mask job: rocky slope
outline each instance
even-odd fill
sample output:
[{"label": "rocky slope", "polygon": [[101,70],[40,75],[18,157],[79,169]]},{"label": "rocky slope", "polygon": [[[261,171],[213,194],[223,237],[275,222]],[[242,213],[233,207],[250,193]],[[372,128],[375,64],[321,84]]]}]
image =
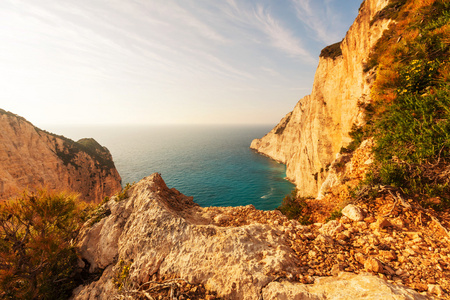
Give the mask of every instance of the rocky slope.
[{"label": "rocky slope", "polygon": [[274,129],[265,136],[252,142],[251,148],[287,165],[287,178],[295,183],[302,195],[315,197],[328,174],[329,167],[342,147],[347,145],[350,141],[349,132],[353,124],[360,124],[362,120],[362,112],[357,103],[367,101],[370,96],[370,89],[374,75],[373,71],[368,73],[363,72],[364,64],[368,59],[370,51],[389,24],[389,20],[379,20],[371,25],[371,21],[378,11],[388,4],[389,0],[366,0],[361,6],[359,14],[340,45],[334,45],[322,51],[313,86],[312,93],[299,101],[292,112],[286,115]]},{"label": "rocky slope", "polygon": [[[228,208],[220,207],[202,208],[176,190],[167,187],[159,174],[153,174],[133,186],[128,192],[128,198],[121,201],[114,197],[100,208],[96,216],[83,227],[77,242],[83,261],[79,264],[92,274],[99,274],[94,280],[75,289],[73,299],[122,299],[126,297],[152,299],[377,299],[430,299],[434,297],[445,296],[443,288],[448,288],[449,252],[445,241],[449,239],[438,232],[432,237],[424,235],[420,228],[399,216],[400,206],[387,217],[382,217],[370,208],[349,207],[343,211],[349,216],[337,221],[304,226],[293,220],[289,221],[277,211],[259,211],[252,206]],[[424,215],[423,222],[427,228],[435,228]],[[433,251],[425,250],[432,247]]]},{"label": "rocky slope", "polygon": [[0,109],[0,199],[6,199],[20,194],[24,189],[43,188],[54,190],[65,190],[79,192],[83,200],[94,201],[100,201],[106,196],[110,196],[121,190],[121,179],[114,165],[110,152],[92,139],[85,139],[75,142],[69,139],[46,132],[35,127],[29,122],[22,118]]},{"label": "rocky slope", "polygon": [[[303,216],[310,216],[311,224],[307,225],[288,219],[277,211],[260,211],[251,206],[202,208],[176,190],[168,188],[159,174],[153,174],[131,187],[124,198],[115,197],[98,208],[96,214],[83,226],[76,244],[80,252],[79,268],[85,282],[72,292],[74,299],[332,299],[449,299],[450,285],[450,234],[447,229],[450,223],[450,212],[427,209],[402,194],[402,190],[387,185],[365,186],[359,184],[373,164],[373,139],[364,140],[356,151],[340,155],[338,150],[349,142],[348,133],[352,125],[363,121],[357,104],[368,99],[373,73],[365,75],[362,69],[371,48],[389,23],[381,19],[371,25],[371,19],[389,2],[384,0],[366,0],[361,7],[359,16],[341,44],[326,48],[322,54],[312,94],[306,97],[265,137],[252,143],[251,147],[288,165],[288,177],[294,181],[304,195],[319,195],[318,199],[304,200],[301,206]],[[331,221],[326,217],[341,211]]]}]

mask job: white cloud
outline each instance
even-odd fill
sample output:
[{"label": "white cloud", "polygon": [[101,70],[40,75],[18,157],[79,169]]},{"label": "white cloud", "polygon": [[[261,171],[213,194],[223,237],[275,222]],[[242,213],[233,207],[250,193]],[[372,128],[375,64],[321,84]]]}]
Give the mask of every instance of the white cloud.
[{"label": "white cloud", "polygon": [[282,75],[278,72],[278,71],[268,67],[261,67],[261,70],[266,73],[274,77],[278,77]]},{"label": "white cloud", "polygon": [[[292,57],[299,58],[305,62],[316,64],[316,59],[306,50],[300,37],[294,35],[293,31],[287,27],[271,13],[268,9],[261,5],[257,5],[254,7],[244,7],[244,5],[238,5],[235,0],[227,0],[228,6],[228,11],[225,10],[231,20],[240,24],[244,24],[252,30],[261,32],[272,47],[277,49]],[[259,39],[256,37],[251,37],[254,42],[261,42],[265,39]]]},{"label": "white cloud", "polygon": [[[78,114],[83,114],[83,106],[100,110],[107,106],[109,112],[119,111],[123,101],[136,103],[142,110],[142,115],[163,116],[163,107],[205,107],[205,103],[215,106],[215,101],[229,103],[230,99],[237,99],[237,103],[266,101],[272,97],[281,102],[280,98],[291,99],[290,87],[300,85],[297,74],[313,68],[316,61],[306,48],[307,44],[295,29],[298,24],[288,22],[279,11],[270,6],[261,6],[259,2],[192,0],[59,0],[5,0],[0,3],[0,75],[3,85],[8,85],[4,92],[16,107],[33,111],[30,107],[42,107],[40,116],[53,115],[48,108],[62,110],[66,107],[80,107]],[[168,108],[166,118],[175,118]],[[72,122],[77,122],[78,116],[74,113]],[[292,20],[295,12],[288,11]],[[86,118],[97,113],[91,111]],[[126,116],[134,122],[134,116]],[[59,111],[54,115],[64,115]],[[108,121],[117,118],[113,115]],[[19,108],[16,113],[22,114]]]},{"label": "white cloud", "polygon": [[289,55],[303,58],[306,61],[315,62],[311,55],[305,50],[299,38],[294,37],[291,31],[283,27],[278,20],[276,20],[261,6],[259,6],[256,11],[256,17],[260,22],[263,26],[263,29],[265,33],[270,39],[273,46],[283,51]]},{"label": "white cloud", "polygon": [[330,7],[332,0],[292,0],[297,16],[301,22],[303,22],[313,33],[312,37],[325,44],[329,44],[337,41],[343,37],[339,33],[341,25],[338,21],[336,14]]}]

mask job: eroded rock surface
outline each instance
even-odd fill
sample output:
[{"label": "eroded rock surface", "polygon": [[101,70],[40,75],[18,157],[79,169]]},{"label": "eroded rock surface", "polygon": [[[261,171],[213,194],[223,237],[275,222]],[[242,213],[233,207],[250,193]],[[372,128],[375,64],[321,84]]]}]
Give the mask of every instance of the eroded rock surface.
[{"label": "eroded rock surface", "polygon": [[417,294],[415,291],[394,285],[369,274],[362,274],[358,275],[342,272],[337,277],[320,278],[312,285],[305,285],[286,282],[271,282],[263,291],[263,300],[269,299],[273,300],[277,299],[286,300],[324,300],[329,299],[340,300],[349,299],[372,300],[377,300],[381,299],[386,300],[427,299],[427,297]]},{"label": "eroded rock surface", "polygon": [[111,214],[81,233],[80,247],[84,258],[90,263],[92,272],[99,268],[103,269],[122,261],[131,262],[129,279],[136,284],[140,284],[163,277],[182,278],[194,284],[203,283],[207,289],[217,291],[221,296],[241,299],[251,295],[249,299],[257,299],[262,288],[280,275],[291,277],[298,271],[296,267],[298,261],[293,252],[283,239],[281,229],[264,224],[254,223],[239,227],[221,227],[214,224],[217,215],[212,215],[194,203],[190,197],[186,197],[175,190],[167,188],[160,175],[154,174],[141,181],[132,188],[129,199],[119,202],[112,200],[106,205]]},{"label": "eroded rock surface", "polygon": [[[121,202],[113,198],[101,208],[103,218],[95,224],[87,223],[81,232],[77,244],[81,251],[82,257],[88,264],[91,274],[103,270],[102,276],[97,281],[81,286],[74,291],[74,299],[110,299],[120,294],[147,288],[153,284],[172,282],[172,293],[183,291],[196,291],[200,285],[206,291],[201,298],[208,299],[285,299],[280,296],[285,294],[288,299],[304,299],[297,295],[303,293],[312,299],[333,299],[334,295],[345,295],[346,285],[342,282],[350,278],[355,284],[350,286],[355,295],[361,295],[365,282],[369,282],[376,291],[375,295],[388,295],[388,285],[384,280],[368,275],[341,275],[312,286],[306,284],[321,281],[320,276],[328,275],[330,266],[340,259],[336,240],[346,227],[335,221],[329,224],[329,230],[321,230],[325,235],[319,233],[320,225],[304,226],[293,220],[289,221],[277,211],[266,212],[257,210],[252,206],[203,208],[194,203],[193,199],[167,187],[159,174],[153,174],[133,186],[129,191],[129,197]],[[404,287],[396,286],[389,299],[423,299],[421,295]],[[330,258],[325,261],[322,251],[334,251]],[[340,284],[340,288],[335,288],[332,279]],[[408,297],[396,298],[397,293]],[[170,280],[178,280],[176,285]],[[168,290],[161,295],[168,295]]]},{"label": "eroded rock surface", "polygon": [[69,139],[46,132],[35,127],[29,122],[18,116],[0,109],[0,199],[5,199],[19,195],[25,189],[44,188],[52,190],[65,190],[79,192],[83,200],[94,201],[101,201],[104,197],[113,195],[121,190],[121,179],[114,165],[110,152],[92,139],[85,139],[75,142]]}]

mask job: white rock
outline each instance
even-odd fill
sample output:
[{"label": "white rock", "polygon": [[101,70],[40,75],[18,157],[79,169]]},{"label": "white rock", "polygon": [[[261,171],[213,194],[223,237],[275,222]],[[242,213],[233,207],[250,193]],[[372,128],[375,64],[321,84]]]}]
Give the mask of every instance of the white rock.
[{"label": "white rock", "polygon": [[342,208],[342,214],[350,219],[354,221],[360,221],[364,220],[365,215],[364,211],[360,208],[352,204],[347,205],[343,210]]},{"label": "white rock", "polygon": [[[275,281],[280,271],[288,278],[293,278],[302,273],[301,264],[287,243],[279,227],[256,223],[238,227],[221,227],[210,224],[204,217],[207,208],[201,208],[192,201],[192,197],[187,197],[167,187],[159,174],[153,174],[136,184],[129,198],[118,203],[104,205],[115,205],[110,214],[92,226],[83,228],[78,243],[82,257],[90,263],[92,272],[105,268],[99,280],[77,288],[72,299],[112,299],[118,294],[112,280],[120,270],[122,261],[130,266],[128,281],[137,286],[152,279],[153,275],[183,278],[192,284],[202,284],[208,289],[224,299],[259,299],[261,294],[267,299],[341,299],[345,295],[352,295],[352,299],[394,299],[406,294],[413,299],[419,299],[414,292],[401,287],[392,287],[380,279],[359,275],[341,275],[337,278],[328,279],[312,286]],[[374,296],[370,298],[360,298],[363,282]],[[321,234],[316,238],[332,242],[331,238]],[[309,256],[315,257],[319,256],[319,251],[310,251]],[[233,214],[233,208],[226,212]],[[387,285],[392,289],[389,295]]]},{"label": "white rock", "polygon": [[341,232],[345,229],[343,225],[336,220],[332,220],[323,225],[319,230],[320,233],[326,236],[330,236],[331,237],[335,235],[337,233]]},{"label": "white rock", "polygon": [[370,26],[371,21],[377,12],[387,4],[388,0],[366,0],[360,15],[354,24],[349,30],[341,45],[343,55],[335,59],[321,57],[315,76],[311,94],[302,98],[290,113],[285,116],[274,129],[262,138],[253,140],[250,147],[286,165],[286,175],[289,180],[295,183],[302,196],[316,196],[327,177],[327,170],[341,148],[347,146],[351,139],[348,134],[354,124],[361,125],[364,121],[364,113],[357,103],[369,99],[372,82],[373,72],[363,72],[363,62],[367,62],[372,48],[390,24],[389,20],[378,21],[376,26]]},{"label": "white rock", "polygon": [[215,222],[219,224],[222,223],[227,222],[231,220],[231,217],[227,215],[221,214],[217,216],[214,219]]},{"label": "white rock", "polygon": [[[262,287],[276,278],[276,274],[281,270],[291,277],[301,272],[298,259],[287,245],[284,236],[278,227],[256,223],[239,227],[220,227],[208,224],[203,217],[205,209],[200,207],[192,201],[192,197],[187,197],[168,188],[158,173],[137,182],[129,198],[118,203],[124,208],[113,210],[122,214],[118,215],[112,213],[93,226],[83,228],[78,244],[82,257],[90,263],[92,272],[101,269],[117,268],[121,260],[131,263],[129,277],[131,282],[138,285],[148,281],[156,273],[160,276],[170,276],[174,274],[194,284],[203,284],[223,298],[257,299]],[[115,291],[113,286],[103,284],[112,280],[114,273],[104,272],[98,282],[77,289],[75,299],[92,299],[99,295],[101,285],[101,293],[98,299],[110,299]]]},{"label": "white rock", "polygon": [[327,177],[320,187],[318,194],[317,199],[320,200],[324,198],[326,193],[333,187],[338,185],[342,182],[339,179],[338,175],[333,171],[331,171],[327,176]]},{"label": "white rock", "polygon": [[443,296],[444,293],[442,289],[439,285],[435,285],[429,284],[428,287],[428,292],[438,296],[440,297]]},{"label": "white rock", "polygon": [[421,300],[426,298],[413,290],[398,286],[373,275],[365,274],[355,274],[342,272],[337,276],[332,277],[316,278],[314,285],[308,285],[283,281],[281,282],[272,282],[263,289],[262,296],[264,300],[288,299],[301,300],[323,300],[327,299],[340,300],[348,299],[369,300],[377,300],[381,299],[386,300],[413,299]]}]

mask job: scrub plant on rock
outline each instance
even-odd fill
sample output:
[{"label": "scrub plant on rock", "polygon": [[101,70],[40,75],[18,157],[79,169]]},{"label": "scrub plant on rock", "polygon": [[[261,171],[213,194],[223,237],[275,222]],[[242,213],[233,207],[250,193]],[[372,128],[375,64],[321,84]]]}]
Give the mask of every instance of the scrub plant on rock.
[{"label": "scrub plant on rock", "polygon": [[0,204],[0,298],[13,299],[66,299],[76,285],[77,267],[78,256],[75,248],[72,243],[79,229],[86,219],[90,211],[90,207],[78,201],[76,195],[64,193],[53,193],[45,191],[41,191],[34,193],[25,193],[19,199],[6,201]]}]

